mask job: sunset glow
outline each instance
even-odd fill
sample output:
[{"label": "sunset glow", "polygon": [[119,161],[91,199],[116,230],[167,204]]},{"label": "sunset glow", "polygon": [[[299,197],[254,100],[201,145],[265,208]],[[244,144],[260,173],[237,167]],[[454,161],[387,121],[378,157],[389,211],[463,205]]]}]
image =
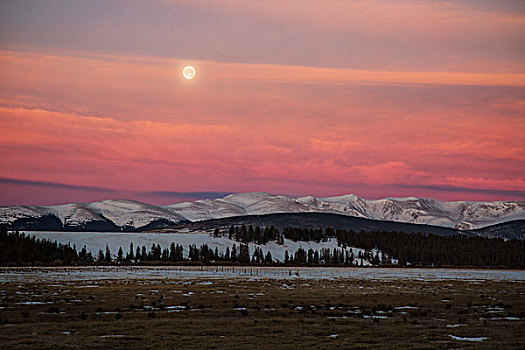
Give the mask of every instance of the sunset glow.
[{"label": "sunset glow", "polygon": [[[0,205],[27,204],[51,204],[125,197],[162,205],[196,197],[194,193],[268,192],[278,194],[328,196],[352,193],[368,198],[416,196],[450,200],[525,200],[525,6],[521,2],[425,1],[402,1],[394,11],[390,2],[346,1],[255,1],[234,0],[221,2],[191,1],[113,2],[107,10],[103,1],[89,2],[89,10],[75,2],[6,2],[0,5],[0,143]],[[188,61],[199,69],[188,70]],[[102,16],[108,10],[112,16]]]}]

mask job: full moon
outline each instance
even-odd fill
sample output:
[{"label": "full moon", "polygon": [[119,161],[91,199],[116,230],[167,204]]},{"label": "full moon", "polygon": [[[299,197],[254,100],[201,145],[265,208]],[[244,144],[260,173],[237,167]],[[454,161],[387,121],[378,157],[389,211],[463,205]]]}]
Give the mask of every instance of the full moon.
[{"label": "full moon", "polygon": [[194,67],[192,66],[185,66],[183,69],[183,77],[188,80],[189,80],[193,79],[196,73],[196,71]]}]

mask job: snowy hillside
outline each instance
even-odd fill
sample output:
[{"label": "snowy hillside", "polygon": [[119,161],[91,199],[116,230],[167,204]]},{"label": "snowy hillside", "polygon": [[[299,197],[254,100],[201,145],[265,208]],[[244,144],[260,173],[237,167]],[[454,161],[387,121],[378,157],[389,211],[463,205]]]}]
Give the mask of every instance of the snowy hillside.
[{"label": "snowy hillside", "polygon": [[[0,222],[26,229],[69,229],[128,230],[158,227],[177,224],[183,221],[199,221],[247,215],[261,215],[265,214],[315,212],[339,214],[356,217],[378,220],[431,225],[461,229],[474,229],[515,220],[525,219],[525,202],[443,202],[431,199],[410,197],[406,198],[389,198],[374,200],[367,200],[352,194],[337,197],[325,198],[308,197],[296,198],[259,193],[250,193],[232,194],[223,198],[180,203],[164,206],[156,206],[130,200],[109,200],[87,204],[69,204],[45,207],[37,206],[0,207]],[[41,222],[46,219],[46,224]]]},{"label": "snowy hillside", "polygon": [[468,202],[464,201],[454,202],[443,202],[432,199],[410,197],[406,198],[388,198],[376,200],[367,200],[354,195],[320,199],[312,202],[311,197],[301,198],[297,200],[307,202],[315,211],[326,210],[343,214],[371,219],[431,225],[461,229],[470,229],[479,228],[493,224],[525,218],[525,202]]},{"label": "snowy hillside", "polygon": [[293,198],[284,196],[276,196],[265,193],[242,193],[238,194],[232,194],[222,198],[211,200],[200,200],[193,202],[186,202],[174,204],[163,208],[179,214],[190,221],[198,221],[236,216],[265,214],[274,213],[285,213],[306,212],[313,211],[309,206],[300,202]]},{"label": "snowy hillside", "polygon": [[191,221],[197,221],[244,215],[256,215],[280,213],[320,212],[340,214],[357,217],[379,220],[431,225],[462,229],[473,229],[513,220],[525,219],[525,202],[441,202],[436,200],[412,197],[406,198],[388,198],[376,200],[367,200],[352,194],[338,197],[324,198],[318,198],[310,196],[296,199],[284,196],[277,196],[266,193],[244,193],[230,195],[220,199],[180,203],[164,207],[177,213]]},{"label": "snowy hillside", "polygon": [[182,217],[178,214],[160,207],[129,200],[108,200],[86,204],[68,204],[44,207],[42,206],[4,207],[0,207],[0,223],[12,224],[18,221],[27,222],[44,217],[53,217],[59,220],[64,228],[85,228],[88,224],[98,223],[102,224],[101,228],[105,228],[104,224],[111,228],[114,226],[122,228],[136,229],[144,227],[156,221],[168,222],[174,224],[181,221]]},{"label": "snowy hillside", "polygon": [[[64,244],[74,245],[80,250],[84,245],[95,257],[99,250],[104,250],[107,244],[114,258],[120,247],[125,252],[129,251],[130,242],[135,246],[144,246],[148,249],[154,244],[159,244],[162,249],[169,248],[171,243],[179,244],[184,247],[184,257],[187,258],[190,245],[200,246],[206,244],[213,250],[217,248],[219,252],[224,253],[226,249],[235,245],[239,246],[239,242],[228,238],[227,236],[215,237],[207,233],[168,233],[164,234],[148,233],[129,233],[85,232],[27,232],[27,234],[43,239],[47,239]],[[323,242],[295,242],[291,240],[285,239],[282,245],[278,245],[274,240],[264,245],[258,245],[254,243],[247,243],[252,254],[256,247],[261,248],[265,254],[269,251],[274,259],[284,263],[285,257],[285,252],[294,253],[300,248],[307,251],[311,249],[319,251],[323,249],[341,249],[335,238],[330,238]],[[345,251],[355,254],[354,262],[366,266],[370,265],[369,261],[357,258],[359,252],[365,253],[364,249],[346,246]],[[377,249],[372,249],[372,254],[381,253]]]}]

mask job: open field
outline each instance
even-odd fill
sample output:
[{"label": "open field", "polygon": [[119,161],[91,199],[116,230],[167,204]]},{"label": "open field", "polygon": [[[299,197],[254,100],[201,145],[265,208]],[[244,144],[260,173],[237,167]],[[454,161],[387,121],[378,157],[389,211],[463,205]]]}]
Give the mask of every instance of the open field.
[{"label": "open field", "polygon": [[353,348],[359,349],[412,348],[447,349],[451,348],[474,349],[484,348],[513,349],[522,348],[525,343],[525,281],[514,281],[393,279],[388,281],[347,278],[321,279],[211,278],[207,277],[146,279],[136,277],[128,279],[30,279],[24,280],[4,279],[0,280],[0,340],[2,348],[55,349],[104,349],[108,348],[137,349],[179,348],[186,349],[234,349],[239,348],[278,349]]},{"label": "open field", "polygon": [[8,281],[21,283],[42,281],[43,284],[52,281],[98,280],[123,280],[182,279],[221,279],[240,278],[252,280],[257,279],[278,279],[283,280],[306,279],[340,279],[386,281],[399,280],[411,280],[434,281],[446,280],[479,281],[504,281],[525,282],[525,271],[514,269],[441,268],[396,268],[374,267],[285,267],[231,266],[185,266],[181,265],[163,266],[129,266],[122,265],[118,266],[74,266],[52,267],[0,267],[0,281]]}]

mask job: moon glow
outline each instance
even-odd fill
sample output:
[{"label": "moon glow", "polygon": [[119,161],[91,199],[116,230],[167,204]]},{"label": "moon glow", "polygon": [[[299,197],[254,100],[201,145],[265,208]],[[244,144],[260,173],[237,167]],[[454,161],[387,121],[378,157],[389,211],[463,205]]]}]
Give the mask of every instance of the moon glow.
[{"label": "moon glow", "polygon": [[192,66],[185,66],[183,69],[182,74],[183,72],[183,77],[188,80],[189,80],[193,79],[196,73],[196,71],[194,67]]}]

